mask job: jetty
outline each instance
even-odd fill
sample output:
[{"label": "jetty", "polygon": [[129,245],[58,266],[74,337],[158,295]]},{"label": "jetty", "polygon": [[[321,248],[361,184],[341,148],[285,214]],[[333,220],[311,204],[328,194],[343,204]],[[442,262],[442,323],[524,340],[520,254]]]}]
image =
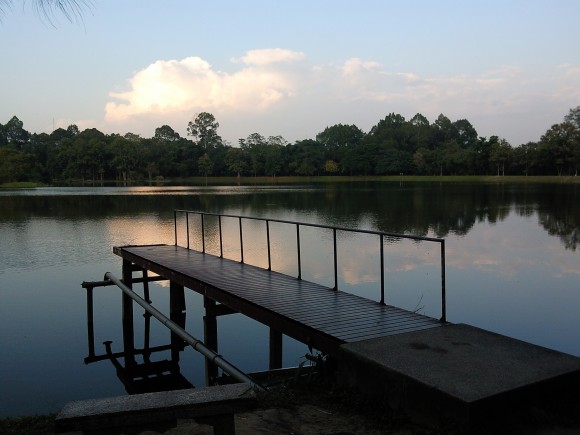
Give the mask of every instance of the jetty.
[{"label": "jetty", "polygon": [[[282,220],[184,210],[174,210],[175,244],[169,245],[115,246],[112,251],[122,259],[122,302],[124,319],[132,319],[134,299],[131,294],[134,284],[143,283],[144,300],[148,300],[148,282],[161,279],[169,281],[171,323],[184,325],[185,300],[184,291],[189,289],[202,295],[205,310],[203,344],[217,355],[218,317],[238,312],[269,327],[269,369],[282,369],[282,336],[289,336],[327,355],[336,362],[339,381],[354,386],[369,394],[387,397],[390,406],[412,414],[448,419],[469,425],[505,408],[506,403],[534,401],[534,406],[543,401],[561,397],[580,386],[580,358],[547,349],[466,325],[448,323],[446,314],[445,239],[328,226]],[[407,239],[437,245],[440,253],[440,317],[434,318],[387,304],[385,297],[384,243],[386,239]],[[364,234],[376,239],[380,282],[375,301],[338,289],[338,264],[337,233],[343,232]],[[334,286],[327,286],[302,279],[301,231],[306,227],[314,227],[328,232],[328,240],[332,241]],[[296,276],[291,276],[272,270],[271,237],[272,224],[289,226],[295,234],[295,251],[287,254],[295,256],[297,267]],[[261,225],[265,233],[264,255],[267,259],[267,267],[260,267],[244,262],[244,227],[249,221]],[[224,258],[222,224],[225,219],[236,222],[239,251],[238,259]],[[206,381],[210,386],[218,380],[218,367],[215,360],[206,356]],[[124,322],[123,340],[126,349],[134,349],[131,322]],[[217,253],[206,253],[206,239],[211,231],[213,246],[220,246]],[[201,249],[192,249],[192,238],[196,239]],[[93,287],[89,285],[86,290],[92,294]],[[253,382],[242,377],[242,382]]]}]

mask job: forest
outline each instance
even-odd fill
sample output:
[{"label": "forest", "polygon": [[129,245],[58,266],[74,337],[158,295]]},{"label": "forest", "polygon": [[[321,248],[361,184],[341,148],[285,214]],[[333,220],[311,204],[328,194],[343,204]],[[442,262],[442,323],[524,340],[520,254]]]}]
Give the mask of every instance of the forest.
[{"label": "forest", "polygon": [[577,175],[580,164],[580,106],[570,110],[561,123],[553,125],[537,141],[514,146],[498,136],[481,137],[467,119],[452,121],[441,113],[433,123],[420,113],[408,120],[392,112],[365,133],[355,125],[338,124],[326,127],[313,138],[289,143],[281,136],[265,136],[255,132],[234,146],[219,136],[219,123],[211,113],[202,112],[187,124],[187,137],[181,137],[172,127],[165,125],[156,128],[153,138],[144,138],[136,134],[105,134],[91,127],[82,131],[75,125],[56,129],[51,133],[29,133],[16,115],[0,126],[0,183],[29,181],[50,184],[100,183],[112,181],[120,182],[216,176],[256,176],[385,175]]}]

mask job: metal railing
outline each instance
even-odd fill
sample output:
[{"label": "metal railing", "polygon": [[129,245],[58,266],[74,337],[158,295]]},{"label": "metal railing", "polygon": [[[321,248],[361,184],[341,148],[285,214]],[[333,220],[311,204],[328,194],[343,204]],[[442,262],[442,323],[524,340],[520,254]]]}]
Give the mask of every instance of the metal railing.
[{"label": "metal railing", "polygon": [[338,290],[338,271],[337,232],[345,232],[374,235],[379,236],[380,258],[380,304],[385,306],[385,279],[384,256],[384,238],[399,239],[404,239],[436,243],[440,244],[441,286],[441,321],[446,322],[445,253],[445,240],[441,238],[427,237],[411,235],[341,227],[276,219],[263,218],[247,216],[212,213],[179,209],[175,209],[174,214],[174,226],[175,246],[178,246],[178,222],[177,218],[180,214],[185,216],[185,221],[187,240],[186,247],[190,250],[190,215],[199,215],[201,220],[201,238],[202,252],[206,254],[205,231],[205,216],[217,217],[218,221],[219,241],[219,257],[223,258],[222,218],[238,219],[240,250],[240,262],[244,264],[243,220],[265,222],[266,228],[267,270],[272,270],[270,234],[270,223],[280,223],[295,226],[297,247],[296,251],[297,261],[297,279],[302,279],[301,247],[300,228],[305,227],[319,228],[332,230],[333,238],[333,254],[334,290]]}]

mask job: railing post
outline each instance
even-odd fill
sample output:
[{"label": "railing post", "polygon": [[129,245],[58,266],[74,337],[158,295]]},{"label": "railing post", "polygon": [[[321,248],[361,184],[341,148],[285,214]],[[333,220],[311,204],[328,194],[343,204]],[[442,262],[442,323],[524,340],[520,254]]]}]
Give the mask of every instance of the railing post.
[{"label": "railing post", "polygon": [[268,266],[268,270],[271,270],[271,255],[270,240],[269,221],[270,220],[266,220],[266,224],[267,242],[267,248]]},{"label": "railing post", "polygon": [[299,231],[300,226],[298,222],[296,225],[297,235],[297,252],[298,272],[298,279],[301,280],[301,263],[300,234],[300,229]]},{"label": "railing post", "polygon": [[223,258],[223,252],[222,233],[222,228],[221,215],[218,215],[219,236],[220,252],[220,258]]},{"label": "railing post", "polygon": [[187,249],[191,248],[190,247],[190,239],[189,222],[189,214],[190,213],[186,212],[186,225],[187,243]]},{"label": "railing post", "polygon": [[201,217],[201,229],[202,247],[202,252],[205,253],[205,234],[204,219],[204,215],[202,212]]},{"label": "railing post", "polygon": [[333,228],[333,254],[334,274],[334,291],[338,290],[338,284],[337,275],[338,277],[337,268],[337,247],[336,228]]},{"label": "railing post", "polygon": [[240,241],[241,259],[241,263],[244,263],[244,259],[243,240],[242,219],[242,218],[240,215],[239,220],[239,227]]},{"label": "railing post", "polygon": [[441,321],[446,323],[446,289],[445,266],[445,241],[444,238],[441,242],[441,275],[442,297],[442,314]]},{"label": "railing post", "polygon": [[175,246],[177,246],[177,212],[178,211],[174,210],[174,228]]},{"label": "railing post", "polygon": [[381,273],[381,298],[380,303],[381,305],[385,305],[384,284],[384,235],[380,233],[380,257],[381,269],[380,267]]}]

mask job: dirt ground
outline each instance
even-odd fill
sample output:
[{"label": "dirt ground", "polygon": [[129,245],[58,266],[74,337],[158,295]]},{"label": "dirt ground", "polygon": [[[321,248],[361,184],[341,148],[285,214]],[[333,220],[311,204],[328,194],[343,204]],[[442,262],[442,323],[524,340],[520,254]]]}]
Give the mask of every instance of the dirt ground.
[{"label": "dirt ground", "polygon": [[[350,390],[337,390],[323,386],[310,385],[304,388],[295,388],[259,397],[257,410],[236,415],[236,434],[245,435],[263,434],[298,435],[375,435],[383,434],[398,435],[462,435],[466,434],[481,435],[495,434],[526,435],[580,435],[580,402],[571,403],[568,410],[549,411],[533,409],[511,414],[502,421],[490,421],[488,426],[468,429],[438,422],[420,423],[388,410],[388,406],[375,399],[371,401]],[[198,434],[214,434],[211,426],[199,425],[192,421],[182,421],[178,426],[161,433],[169,435]],[[161,432],[146,431],[140,435],[153,435]]]},{"label": "dirt ground", "polygon": [[[502,421],[490,419],[488,426],[469,429],[433,422],[420,424],[392,411],[383,403],[375,399],[371,401],[352,391],[335,389],[326,385],[310,385],[279,390],[272,393],[258,394],[258,408],[235,416],[236,434],[241,435],[268,434],[293,435],[375,435],[380,434],[403,435],[461,435],[465,434],[482,435],[494,434],[527,435],[580,435],[580,395],[568,402],[564,410],[560,405],[552,410],[527,409],[522,413],[508,412],[508,418]],[[54,415],[10,420],[0,420],[0,434],[54,434]],[[156,435],[213,434],[213,427],[206,425],[201,425],[189,420],[179,421],[177,427],[161,430],[142,430],[139,435]]]}]

